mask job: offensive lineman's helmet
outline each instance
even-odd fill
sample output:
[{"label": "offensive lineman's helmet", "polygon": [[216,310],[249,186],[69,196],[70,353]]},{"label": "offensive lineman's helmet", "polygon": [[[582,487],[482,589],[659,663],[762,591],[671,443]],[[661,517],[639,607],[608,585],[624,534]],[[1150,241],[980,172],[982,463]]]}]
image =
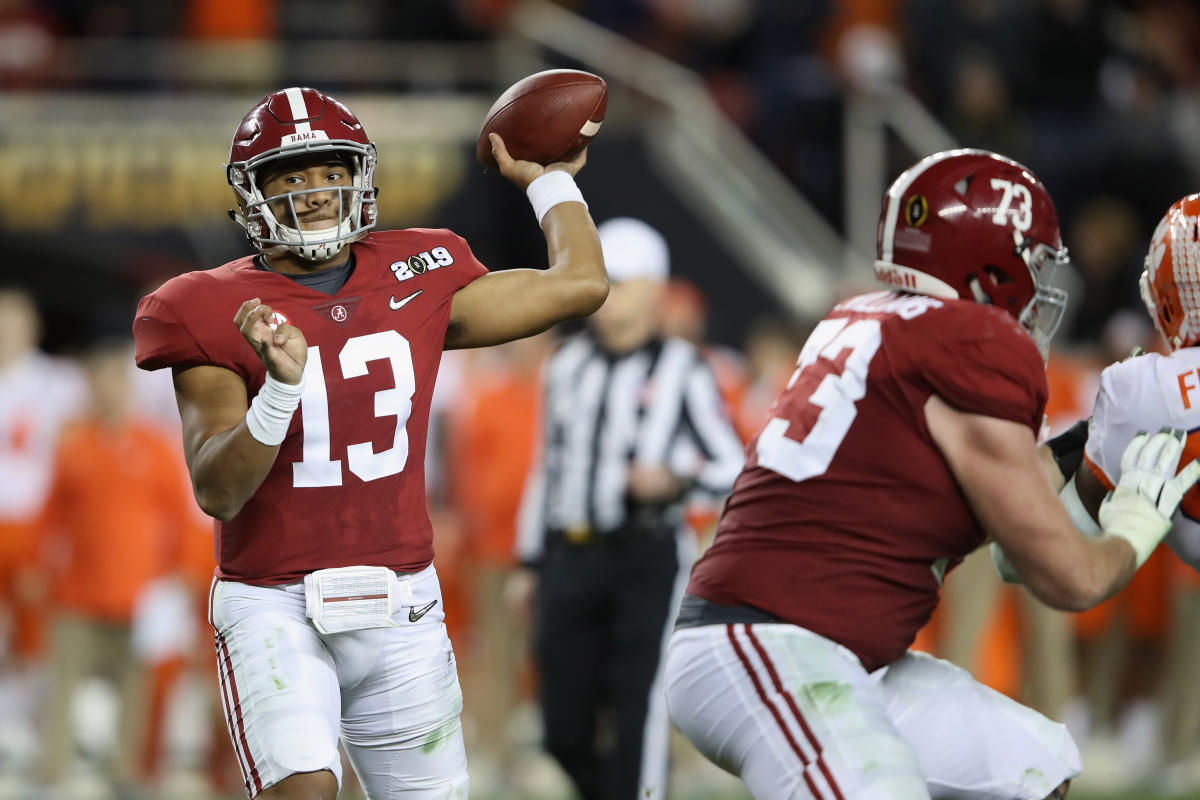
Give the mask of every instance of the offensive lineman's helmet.
[{"label": "offensive lineman's helmet", "polygon": [[[373,179],[376,151],[356,116],[337,100],[312,88],[289,88],[266,95],[241,121],[234,135],[226,171],[239,205],[230,212],[232,218],[244,227],[251,243],[263,253],[276,253],[287,250],[307,260],[325,260],[333,257],[347,244],[361,238],[375,225],[376,207]],[[264,198],[260,178],[263,168],[296,156],[328,152],[346,160],[353,184],[345,187],[309,189]],[[303,230],[296,213],[294,197],[316,191],[338,191],[338,225],[324,229]],[[291,218],[279,220],[268,204],[284,199]]]},{"label": "offensive lineman's helmet", "polygon": [[958,149],[929,155],[899,176],[884,196],[877,236],[876,276],[880,281],[898,289],[943,298],[960,298],[997,306],[1012,314],[1030,334],[1044,355],[1066,307],[1066,291],[1050,286],[1056,267],[1069,263],[1052,201],[1039,179],[1019,163],[986,150]]},{"label": "offensive lineman's helmet", "polygon": [[1171,352],[1200,343],[1200,194],[1192,194],[1174,203],[1160,221],[1153,234],[1140,281],[1141,295],[1149,313]]}]

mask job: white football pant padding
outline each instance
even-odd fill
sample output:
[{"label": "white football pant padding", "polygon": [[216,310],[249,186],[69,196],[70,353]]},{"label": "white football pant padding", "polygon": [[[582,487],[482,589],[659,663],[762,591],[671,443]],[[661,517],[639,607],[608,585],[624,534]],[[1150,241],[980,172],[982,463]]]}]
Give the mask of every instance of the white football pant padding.
[{"label": "white football pant padding", "polygon": [[1078,776],[1082,768],[1079,752],[1067,728],[975,681],[967,671],[929,655],[910,651],[904,657],[871,676],[878,681],[888,717],[917,753],[932,798],[971,798],[979,800],[1043,800],[1063,781]]},{"label": "white football pant padding", "polygon": [[[445,627],[440,588],[433,567],[409,576],[414,596],[395,612],[399,626],[321,635],[305,615],[303,583],[280,587],[259,587],[217,580],[211,599],[210,617],[216,630],[221,691],[234,748],[251,797],[294,773],[331,770],[341,784],[341,765],[337,747],[339,736],[370,800],[466,800],[467,768],[460,719],[462,700],[454,657]],[[414,623],[407,621],[411,608],[420,609],[436,599],[437,603]]]},{"label": "white football pant padding", "polygon": [[800,799],[837,800],[831,782],[843,798],[966,798],[972,800],[1042,800],[1062,782],[1081,773],[1080,755],[1066,728],[976,682],[964,669],[914,651],[869,676],[849,650],[795,625],[708,625],[680,630],[673,635],[668,663],[668,706],[678,727],[706,757],[742,778],[753,795],[761,800]]},{"label": "white football pant padding", "polygon": [[888,719],[878,687],[847,649],[800,627],[780,624],[702,626],[677,630],[672,637],[667,664],[667,698],[670,715],[682,733],[711,761],[740,777],[757,800],[923,800],[929,796],[917,756]]}]

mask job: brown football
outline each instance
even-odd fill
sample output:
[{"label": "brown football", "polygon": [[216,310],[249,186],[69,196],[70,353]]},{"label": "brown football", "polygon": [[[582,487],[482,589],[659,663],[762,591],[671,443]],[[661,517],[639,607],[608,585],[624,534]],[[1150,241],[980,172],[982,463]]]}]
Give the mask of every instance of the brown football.
[{"label": "brown football", "polygon": [[572,159],[586,146],[599,129],[606,112],[608,95],[606,82],[597,75],[577,70],[555,69],[533,74],[514,84],[497,99],[485,118],[477,143],[477,159],[487,168],[497,167],[488,136],[493,131],[502,137],[510,155],[515,159],[532,161],[543,165]]}]

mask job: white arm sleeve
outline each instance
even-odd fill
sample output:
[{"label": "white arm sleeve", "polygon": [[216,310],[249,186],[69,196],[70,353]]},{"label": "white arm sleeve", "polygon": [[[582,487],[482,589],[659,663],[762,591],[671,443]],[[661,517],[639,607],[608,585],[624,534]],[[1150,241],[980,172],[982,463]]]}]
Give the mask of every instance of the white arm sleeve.
[{"label": "white arm sleeve", "polygon": [[1074,475],[1067,482],[1059,496],[1068,514],[1078,530],[1086,537],[1093,538],[1100,536],[1103,532],[1096,520],[1088,513],[1077,491]]}]

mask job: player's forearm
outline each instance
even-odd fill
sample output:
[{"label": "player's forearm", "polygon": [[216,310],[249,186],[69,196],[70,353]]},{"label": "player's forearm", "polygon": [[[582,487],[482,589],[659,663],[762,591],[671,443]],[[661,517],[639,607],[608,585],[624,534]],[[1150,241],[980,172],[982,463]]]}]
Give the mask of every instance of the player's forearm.
[{"label": "player's forearm", "polygon": [[238,513],[263,482],[274,463],[280,447],[263,444],[251,436],[244,419],[235,428],[210,436],[199,449],[190,467],[196,500],[204,512],[222,521],[229,521]]},{"label": "player's forearm", "polygon": [[597,232],[586,207],[582,203],[565,202],[552,207],[541,222],[546,239],[550,268],[546,277],[552,278],[557,310],[561,321],[589,315],[600,307],[607,298],[609,283]]},{"label": "player's forearm", "polygon": [[1095,539],[1085,540],[1093,553],[1091,563],[1095,571],[1093,582],[1096,587],[1096,594],[1085,608],[1089,608],[1108,599],[1123,589],[1133,577],[1138,567],[1134,550],[1128,541],[1115,535],[1104,535]]},{"label": "player's forearm", "polygon": [[1054,601],[1035,592],[1039,599],[1053,607],[1076,612],[1096,606],[1121,591],[1139,569],[1130,543],[1117,536],[1101,536],[1096,539],[1081,539],[1085,554],[1079,563],[1068,567],[1059,590],[1052,587],[1043,590],[1053,598],[1057,591],[1063,595]]},{"label": "player's forearm", "polygon": [[1101,533],[1091,538],[1081,535],[1059,507],[1048,507],[1024,520],[1013,519],[1011,528],[1004,530],[996,529],[994,536],[1004,555],[998,565],[1004,578],[1011,581],[1005,570],[1015,570],[1017,582],[1024,583],[1033,595],[1050,607],[1067,611],[1084,611],[1112,596],[1129,582],[1138,567],[1135,552],[1129,541],[1119,536]]},{"label": "player's forearm", "polygon": [[1062,540],[1070,542],[1072,552],[1065,552],[1059,557],[1026,564],[1019,567],[1023,581],[1037,598],[1053,608],[1068,611],[1082,611],[1097,605],[1115,594],[1130,581],[1137,568],[1133,548],[1122,538],[1110,535],[1087,539],[1073,533]]}]

